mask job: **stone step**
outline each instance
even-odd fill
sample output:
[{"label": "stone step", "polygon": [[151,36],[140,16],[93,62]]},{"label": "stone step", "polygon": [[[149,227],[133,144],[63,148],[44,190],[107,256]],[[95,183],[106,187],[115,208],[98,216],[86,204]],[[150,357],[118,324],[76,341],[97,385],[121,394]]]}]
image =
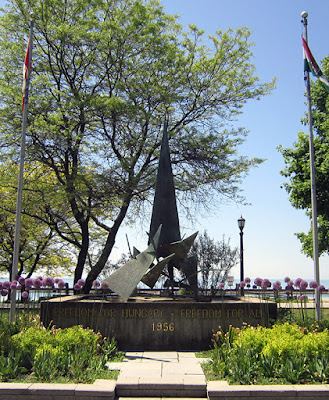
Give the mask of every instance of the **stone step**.
[{"label": "stone step", "polygon": [[[168,398],[158,397],[120,397],[115,400],[159,400],[166,399]],[[170,398],[170,400],[203,400],[206,398],[202,397],[198,398],[192,397],[187,397],[183,398]]]},{"label": "stone step", "polygon": [[120,379],[120,376],[116,384],[116,396],[126,398],[131,397],[136,398],[147,397],[186,398],[207,398],[207,386],[205,380],[198,377],[175,378],[173,377],[168,378],[164,377],[160,378],[140,378],[124,377]]}]

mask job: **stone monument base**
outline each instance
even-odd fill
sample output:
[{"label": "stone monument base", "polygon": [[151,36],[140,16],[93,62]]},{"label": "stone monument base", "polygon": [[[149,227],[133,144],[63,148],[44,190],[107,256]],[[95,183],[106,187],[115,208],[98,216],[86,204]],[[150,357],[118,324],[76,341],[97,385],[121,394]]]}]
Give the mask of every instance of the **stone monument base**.
[{"label": "stone monument base", "polygon": [[243,323],[255,326],[260,325],[268,326],[270,319],[276,319],[277,313],[276,303],[260,303],[258,299],[245,297],[231,299],[224,297],[214,297],[205,301],[199,301],[183,298],[173,299],[154,297],[135,297],[126,302],[122,302],[119,298],[112,296],[102,299],[85,295],[51,299],[41,303],[41,319],[45,326],[52,324],[59,328],[64,328],[76,325],[81,325],[100,332],[107,337],[115,337],[120,350],[206,350],[211,347],[213,334],[221,327],[225,329],[231,325],[235,327],[242,327]]}]

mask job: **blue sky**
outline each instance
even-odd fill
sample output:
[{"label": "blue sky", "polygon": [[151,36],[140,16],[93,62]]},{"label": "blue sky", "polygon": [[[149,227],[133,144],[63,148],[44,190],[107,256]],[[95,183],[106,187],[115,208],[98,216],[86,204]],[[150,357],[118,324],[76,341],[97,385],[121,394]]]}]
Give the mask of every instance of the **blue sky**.
[{"label": "blue sky", "polygon": [[[205,219],[200,217],[197,224],[193,227],[182,228],[183,233],[206,229],[211,237],[219,241],[224,236],[230,239],[232,246],[239,246],[239,232],[237,221],[241,214],[246,220],[244,235],[244,254],[245,276],[255,277],[282,278],[288,275],[293,278],[313,279],[313,260],[308,258],[301,253],[301,244],[293,233],[309,230],[310,221],[301,210],[296,210],[291,206],[286,191],[280,187],[284,181],[279,172],[285,166],[276,146],[291,147],[297,139],[297,132],[305,130],[300,121],[307,109],[305,104],[301,36],[302,31],[301,12],[305,10],[309,13],[308,21],[309,45],[314,56],[319,63],[323,57],[329,55],[328,41],[324,39],[327,35],[327,16],[329,12],[329,0],[320,0],[313,2],[306,0],[233,0],[161,0],[166,12],[180,15],[180,23],[184,25],[194,23],[211,35],[217,30],[247,26],[253,32],[251,38],[255,42],[254,51],[254,58],[257,74],[264,83],[277,76],[277,87],[272,94],[258,101],[251,101],[244,109],[244,113],[239,118],[237,125],[246,127],[250,132],[246,142],[241,149],[241,154],[265,158],[265,162],[256,169],[252,169],[242,185],[246,199],[252,205],[225,204],[218,200],[217,209]],[[145,246],[141,240],[140,230],[137,236],[124,228],[121,233],[120,248],[127,249],[124,235],[128,232],[131,245]],[[320,279],[329,279],[329,258],[324,256],[320,258]],[[239,278],[239,265],[233,271],[234,277]],[[182,227],[187,222],[181,221]]]}]

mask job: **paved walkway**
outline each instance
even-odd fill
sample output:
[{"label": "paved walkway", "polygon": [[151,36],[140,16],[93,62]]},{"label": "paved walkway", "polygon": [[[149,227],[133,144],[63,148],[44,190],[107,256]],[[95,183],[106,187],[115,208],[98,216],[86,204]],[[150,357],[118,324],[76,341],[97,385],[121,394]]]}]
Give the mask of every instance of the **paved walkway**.
[{"label": "paved walkway", "polygon": [[182,397],[207,398],[206,381],[201,366],[202,359],[196,358],[194,352],[178,352],[174,351],[164,352],[144,351],[146,352],[127,352],[122,363],[110,363],[112,369],[120,369],[120,374],[117,381],[116,388],[117,396],[122,397]]}]

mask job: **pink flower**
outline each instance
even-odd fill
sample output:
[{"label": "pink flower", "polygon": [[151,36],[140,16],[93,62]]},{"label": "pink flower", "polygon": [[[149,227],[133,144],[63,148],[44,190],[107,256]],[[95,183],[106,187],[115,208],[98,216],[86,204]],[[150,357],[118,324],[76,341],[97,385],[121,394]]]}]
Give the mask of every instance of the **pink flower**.
[{"label": "pink flower", "polygon": [[26,291],[23,291],[21,295],[21,296],[23,299],[27,299],[29,295],[30,294]]},{"label": "pink flower", "polygon": [[326,290],[324,285],[319,285],[318,288],[319,292],[322,292]]},{"label": "pink flower", "polygon": [[77,282],[82,288],[85,284],[85,280],[84,279],[79,279]]},{"label": "pink flower", "polygon": [[104,289],[109,289],[109,284],[108,283],[103,281],[101,284],[101,288]]},{"label": "pink flower", "polygon": [[244,280],[246,284],[249,284],[251,281],[252,280],[248,277],[247,276]]},{"label": "pink flower", "polygon": [[77,291],[81,290],[81,287],[78,282],[76,283],[75,284],[73,288],[75,288],[73,289]]},{"label": "pink flower", "polygon": [[98,280],[94,280],[92,284],[92,287],[96,288],[100,287],[100,282]]},{"label": "pink flower", "polygon": [[291,280],[290,279],[287,275],[287,277],[285,277],[284,282],[287,283]]},{"label": "pink flower", "polygon": [[246,284],[245,281],[241,281],[239,285],[240,285],[241,288],[244,288]]},{"label": "pink flower", "polygon": [[275,283],[274,281],[273,288],[275,290],[282,290],[282,287],[280,281],[276,281]]}]

